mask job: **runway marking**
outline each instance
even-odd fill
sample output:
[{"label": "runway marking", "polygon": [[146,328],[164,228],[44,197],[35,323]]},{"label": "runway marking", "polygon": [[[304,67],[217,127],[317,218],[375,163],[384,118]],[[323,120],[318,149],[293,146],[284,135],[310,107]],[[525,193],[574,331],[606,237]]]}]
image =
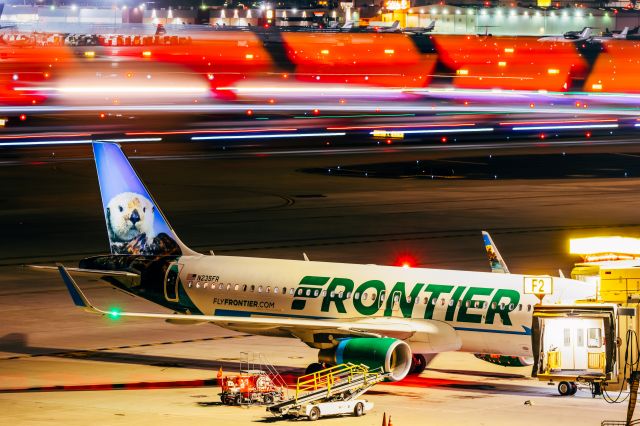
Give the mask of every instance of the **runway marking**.
[{"label": "runway marking", "polygon": [[249,337],[253,336],[249,334],[241,334],[239,335],[223,336],[203,338],[168,341],[162,342],[127,345],[81,350],[72,350],[33,354],[27,354],[0,358],[0,361],[41,357],[53,357],[64,356],[77,357],[88,356],[95,352],[100,352],[124,349],[130,349],[134,348],[158,346],[175,344],[194,343],[207,341],[211,341]]}]

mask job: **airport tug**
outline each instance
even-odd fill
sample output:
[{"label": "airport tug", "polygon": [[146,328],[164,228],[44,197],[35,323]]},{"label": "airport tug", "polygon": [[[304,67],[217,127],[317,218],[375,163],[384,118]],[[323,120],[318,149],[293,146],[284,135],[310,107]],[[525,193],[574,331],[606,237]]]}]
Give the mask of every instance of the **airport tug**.
[{"label": "airport tug", "polygon": [[[603,424],[630,424],[637,395],[640,365],[638,331],[640,327],[638,308],[640,301],[640,239],[618,237],[574,238],[570,243],[570,253],[582,256],[583,261],[575,264],[570,276],[574,279],[596,284],[596,299],[575,304],[544,305],[544,292],[539,293],[542,303],[534,307],[532,329],[532,344],[534,359],[532,375],[542,380],[558,383],[558,390],[561,395],[574,395],[580,383],[588,384],[593,397],[602,394],[607,402],[623,402],[619,394],[629,386],[630,396],[627,422],[603,422]],[[546,283],[552,292],[552,278]]]}]

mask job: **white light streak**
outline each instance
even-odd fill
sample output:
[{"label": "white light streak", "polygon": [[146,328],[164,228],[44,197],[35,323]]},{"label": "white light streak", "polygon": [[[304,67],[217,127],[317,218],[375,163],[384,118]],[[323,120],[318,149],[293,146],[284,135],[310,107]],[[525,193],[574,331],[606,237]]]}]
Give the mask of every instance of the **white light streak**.
[{"label": "white light streak", "polygon": [[603,128],[617,128],[620,126],[617,124],[585,124],[581,125],[562,125],[552,126],[554,125],[546,126],[531,126],[513,127],[512,130],[515,131],[540,130],[553,130],[576,129]]},{"label": "white light streak", "polygon": [[227,135],[205,136],[197,136],[191,137],[191,140],[214,140],[237,139],[250,139],[271,138],[296,137],[300,138],[309,137],[345,136],[347,132],[325,132],[323,133],[291,133],[277,134],[255,135],[256,134],[248,135]]}]

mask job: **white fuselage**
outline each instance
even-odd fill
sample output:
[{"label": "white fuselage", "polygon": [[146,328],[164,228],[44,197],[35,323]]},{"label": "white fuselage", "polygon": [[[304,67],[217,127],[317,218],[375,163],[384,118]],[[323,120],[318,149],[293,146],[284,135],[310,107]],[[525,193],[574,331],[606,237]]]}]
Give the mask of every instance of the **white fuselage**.
[{"label": "white fuselage", "polygon": [[[204,315],[243,316],[258,316],[357,321],[386,317],[408,322],[429,320],[442,321],[455,329],[462,343],[460,351],[521,356],[531,356],[531,330],[533,306],[539,302],[538,295],[525,293],[525,275],[350,264],[221,256],[183,256],[178,261],[180,269],[180,284],[193,305]],[[570,279],[553,278],[552,288],[544,298],[545,303],[570,302],[594,296],[594,285]],[[228,328],[264,335],[291,336],[272,328],[258,329],[237,325]],[[419,348],[411,348],[420,353]]]}]

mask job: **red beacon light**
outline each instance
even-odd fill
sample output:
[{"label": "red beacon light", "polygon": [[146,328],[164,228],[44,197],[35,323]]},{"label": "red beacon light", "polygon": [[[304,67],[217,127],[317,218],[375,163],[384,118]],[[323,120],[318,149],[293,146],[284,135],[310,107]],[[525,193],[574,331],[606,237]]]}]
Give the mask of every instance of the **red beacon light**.
[{"label": "red beacon light", "polygon": [[409,254],[403,254],[399,256],[398,256],[395,262],[394,263],[395,266],[398,266],[406,269],[414,267],[416,267],[418,263],[416,258],[413,256]]}]

